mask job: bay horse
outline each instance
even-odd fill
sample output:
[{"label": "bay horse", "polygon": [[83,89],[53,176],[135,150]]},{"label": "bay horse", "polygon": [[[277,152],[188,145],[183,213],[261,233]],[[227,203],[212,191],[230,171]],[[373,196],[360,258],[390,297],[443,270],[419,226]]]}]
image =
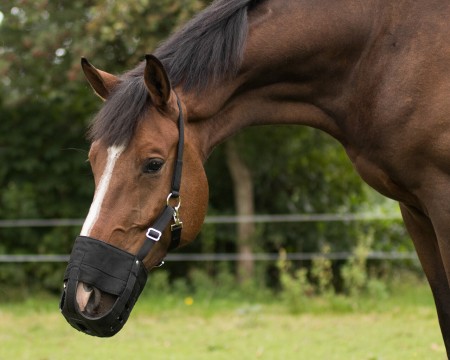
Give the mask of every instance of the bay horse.
[{"label": "bay horse", "polygon": [[203,165],[215,146],[245,127],[270,124],[300,124],[323,130],[341,143],[362,179],[379,192],[399,202],[404,221],[413,241],[434,297],[445,346],[450,353],[450,24],[450,2],[446,0],[314,0],[216,0],[163,43],[137,67],[119,76],[97,69],[84,58],[81,67],[94,91],[104,102],[90,129],[91,148],[89,155],[96,186],[94,198],[80,235],[76,240],[64,279],[65,288],[61,302],[62,312],[72,326],[91,335],[111,336],[121,329],[145,283],[148,271],[159,265],[171,248],[191,242],[199,232],[207,209],[208,187]]}]

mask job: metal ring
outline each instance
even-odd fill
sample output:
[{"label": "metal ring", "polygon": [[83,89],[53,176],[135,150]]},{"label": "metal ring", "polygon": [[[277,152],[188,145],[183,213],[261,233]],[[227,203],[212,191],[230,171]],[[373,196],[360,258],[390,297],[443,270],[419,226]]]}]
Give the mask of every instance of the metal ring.
[{"label": "metal ring", "polygon": [[[172,207],[176,210],[174,211],[178,211],[181,205],[181,196],[176,197],[178,198],[178,204],[175,206]],[[173,196],[173,193],[170,193],[167,198],[166,203],[167,201],[167,206],[171,206],[170,204],[170,200]]]}]

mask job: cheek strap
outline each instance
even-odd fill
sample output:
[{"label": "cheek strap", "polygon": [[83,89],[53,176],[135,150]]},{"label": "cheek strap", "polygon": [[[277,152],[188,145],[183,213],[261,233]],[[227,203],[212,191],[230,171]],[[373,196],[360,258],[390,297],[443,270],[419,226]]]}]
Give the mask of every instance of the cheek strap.
[{"label": "cheek strap", "polygon": [[[181,233],[183,225],[179,217],[179,209],[181,205],[180,192],[181,181],[183,162],[184,136],[184,118],[181,103],[177,95],[176,95],[179,112],[178,120],[179,138],[177,149],[177,158],[175,163],[171,186],[171,191],[167,198],[167,205],[152,226],[147,230],[145,242],[137,254],[137,258],[141,261],[146,257],[153,247],[161,238],[164,231],[172,220],[173,218],[173,223],[171,226],[171,241],[168,250],[176,249],[179,245],[181,240]],[[178,199],[178,204],[174,206],[170,205],[171,199]]]}]

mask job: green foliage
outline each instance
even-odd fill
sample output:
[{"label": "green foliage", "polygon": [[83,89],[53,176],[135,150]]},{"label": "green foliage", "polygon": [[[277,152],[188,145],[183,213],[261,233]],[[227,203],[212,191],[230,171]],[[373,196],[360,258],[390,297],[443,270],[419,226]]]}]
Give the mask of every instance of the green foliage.
[{"label": "green foliage", "polygon": [[280,281],[282,288],[281,297],[290,312],[296,314],[306,310],[308,300],[314,290],[307,277],[307,269],[304,268],[296,269],[292,275],[291,264],[286,258],[286,253],[282,250],[280,253],[280,258],[277,265],[280,273]]},{"label": "green foliage", "polygon": [[[340,269],[340,278],[336,279],[333,274],[332,263],[327,257],[329,246],[324,246],[322,254],[314,259],[310,268],[302,267],[294,269],[291,262],[287,261],[285,250],[280,251],[280,257],[278,263],[279,277],[281,285],[281,298],[288,310],[294,314],[311,311],[315,309],[320,311],[329,310],[349,311],[359,308],[360,304],[364,302],[366,297],[380,301],[386,299],[389,295],[387,281],[370,274],[370,270],[367,265],[367,256],[371,250],[370,245],[373,238],[369,235],[362,238],[353,251],[352,255]],[[336,292],[333,282],[343,282],[343,293]]]},{"label": "green foliage", "polygon": [[341,269],[341,275],[343,282],[345,292],[351,297],[356,299],[359,296],[364,293],[375,296],[380,299],[384,298],[387,294],[386,286],[380,280],[370,276],[367,264],[367,256],[371,250],[371,246],[373,242],[373,235],[369,233],[365,236],[361,236],[357,246],[354,248],[352,256],[348,261]]},{"label": "green foliage", "polygon": [[[235,137],[239,152],[252,172],[255,185],[255,210],[260,214],[311,213],[355,213],[362,212],[374,214],[399,216],[398,206],[395,202],[386,199],[364,184],[355,171],[341,145],[329,136],[314,129],[295,126],[271,126],[245,129]],[[260,247],[274,251],[284,248],[289,252],[319,252],[324,242],[329,244],[331,252],[340,251],[348,251],[354,247],[359,236],[372,229],[377,240],[373,248],[382,251],[413,251],[412,243],[407,235],[401,219],[371,222],[331,223],[313,223],[259,224],[257,236],[265,241],[257,243]],[[225,153],[220,145],[207,164],[208,177],[211,184],[210,207],[214,212],[225,213],[234,213],[232,197],[226,195],[232,193],[232,183],[228,175],[224,174],[225,164]],[[217,232],[217,242],[224,243],[230,238],[230,234],[222,230]]]},{"label": "green foliage", "polygon": [[341,269],[341,275],[343,279],[344,289],[349,295],[354,297],[360,295],[367,287],[368,280],[367,265],[367,257],[370,251],[370,246],[373,241],[373,237],[369,235],[360,238],[360,241],[353,251],[353,255],[345,265]]},{"label": "green foliage", "polygon": [[168,294],[169,292],[170,287],[169,282],[169,276],[168,272],[164,271],[154,271],[150,276],[147,283],[145,287],[145,292],[151,293],[157,295],[161,295]]},{"label": "green foliage", "polygon": [[[158,1],[142,0],[134,1],[80,0],[69,1],[27,0],[1,0],[0,8],[3,19],[0,23],[0,172],[0,219],[53,218],[84,218],[93,196],[92,176],[87,160],[89,145],[84,137],[88,123],[101,104],[83,78],[79,63],[81,56],[86,56],[98,67],[114,73],[120,73],[134,66],[175,28],[210,2],[206,0]],[[256,185],[255,204],[258,213],[305,213],[374,211],[375,204],[381,209],[392,209],[392,203],[387,204],[366,187],[357,176],[341,146],[328,136],[312,129],[288,126],[247,129],[236,137],[239,151],[250,168]],[[373,223],[343,224],[338,223],[262,224],[258,226],[259,250],[271,252],[284,248],[290,251],[318,251],[326,241],[330,252],[352,249],[357,239],[371,228],[375,231],[373,249],[409,251],[412,247],[399,220]],[[0,254],[68,254],[79,229],[75,227],[61,228],[0,228]],[[59,292],[64,264],[0,264],[0,282],[25,288],[43,288]],[[234,214],[230,176],[225,165],[223,148],[219,147],[208,162],[207,169],[210,185],[210,214]],[[171,267],[171,277],[176,278],[177,288],[192,291],[208,284],[218,291],[234,293],[234,268],[215,269],[212,263],[197,267],[214,278],[213,283],[184,264]],[[199,239],[185,251],[192,252],[230,252],[236,249],[233,227],[229,225],[207,225]],[[319,292],[329,292],[329,264],[319,259],[314,262],[310,279],[319,286]],[[274,288],[276,281],[266,274],[271,270],[264,264],[257,264],[257,280],[241,288],[249,293],[267,283]],[[162,291],[169,280],[159,273],[150,285]],[[297,273],[300,281],[306,274]],[[183,280],[188,272],[190,281]]]},{"label": "green foliage", "polygon": [[332,262],[327,256],[330,252],[330,246],[324,245],[320,255],[316,257],[312,260],[311,271],[311,279],[315,282],[316,286],[316,292],[321,295],[330,295],[334,293],[333,282],[333,275]]},{"label": "green foliage", "polygon": [[[101,104],[83,78],[79,63],[81,56],[88,56],[99,67],[104,67],[113,72],[120,72],[134,66],[162,40],[174,27],[188,19],[206,3],[199,1],[137,1],[133,2],[76,0],[72,1],[23,1],[7,0],[0,3],[2,18],[0,25],[0,160],[0,219],[53,218],[84,218],[93,195],[92,175],[86,160],[89,146],[84,137],[89,120]],[[79,228],[0,229],[0,253],[28,254],[68,253]],[[27,264],[14,266],[15,271],[4,271],[6,283],[22,286],[33,284],[59,292],[63,264]]]}]

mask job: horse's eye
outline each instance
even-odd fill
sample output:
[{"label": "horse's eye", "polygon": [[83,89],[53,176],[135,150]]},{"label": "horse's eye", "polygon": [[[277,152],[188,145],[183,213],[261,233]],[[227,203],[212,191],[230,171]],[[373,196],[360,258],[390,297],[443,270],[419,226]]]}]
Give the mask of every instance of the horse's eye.
[{"label": "horse's eye", "polygon": [[144,173],[153,174],[157,173],[161,168],[163,166],[164,162],[162,159],[156,158],[151,158],[153,159],[149,159],[144,166],[143,171]]}]

